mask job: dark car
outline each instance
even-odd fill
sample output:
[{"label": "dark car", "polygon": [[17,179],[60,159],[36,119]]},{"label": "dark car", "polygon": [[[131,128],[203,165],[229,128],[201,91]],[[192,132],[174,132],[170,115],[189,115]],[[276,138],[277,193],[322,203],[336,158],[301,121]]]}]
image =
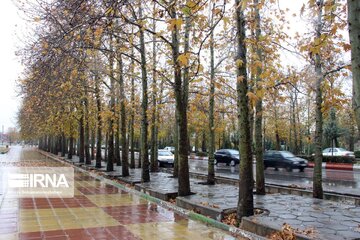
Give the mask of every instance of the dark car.
[{"label": "dark car", "polygon": [[288,171],[290,172],[294,169],[298,169],[302,172],[307,165],[308,161],[304,159],[297,157],[293,154],[291,152],[285,151],[266,151],[264,155],[264,165],[265,169],[268,167],[272,167],[276,170],[279,168],[284,168]]},{"label": "dark car", "polygon": [[227,167],[229,165],[234,166],[240,162],[240,158],[239,151],[231,149],[220,149],[215,152],[215,165],[217,165],[217,163],[226,163]]}]

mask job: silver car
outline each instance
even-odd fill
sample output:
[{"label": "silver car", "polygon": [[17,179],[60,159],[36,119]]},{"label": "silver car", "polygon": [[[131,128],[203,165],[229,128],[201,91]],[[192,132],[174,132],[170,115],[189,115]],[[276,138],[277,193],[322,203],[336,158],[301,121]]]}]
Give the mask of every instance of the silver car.
[{"label": "silver car", "polygon": [[354,152],[348,151],[346,149],[340,148],[327,148],[323,150],[322,155],[325,156],[346,156],[355,158]]},{"label": "silver car", "polygon": [[158,162],[160,167],[164,166],[165,165],[171,165],[173,168],[174,164],[174,154],[171,152],[167,150],[158,150]]}]

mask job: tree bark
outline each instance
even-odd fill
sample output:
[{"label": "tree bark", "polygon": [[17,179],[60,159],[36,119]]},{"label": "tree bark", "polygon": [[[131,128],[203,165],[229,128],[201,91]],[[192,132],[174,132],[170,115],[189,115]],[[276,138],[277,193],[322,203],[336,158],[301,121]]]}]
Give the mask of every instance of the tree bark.
[{"label": "tree bark", "polygon": [[90,165],[91,163],[90,151],[89,140],[89,135],[90,130],[89,125],[89,114],[87,92],[86,90],[85,92],[84,106],[85,110],[85,120],[84,139],[85,157],[85,164],[86,164]]},{"label": "tree bark", "polygon": [[[110,105],[109,107],[111,112],[111,116],[109,120],[108,119],[109,124],[108,129],[108,152],[107,157],[108,155],[107,164],[107,171],[113,171],[114,169],[115,156],[114,155],[114,127],[115,107],[115,94],[114,63],[114,55],[112,43],[110,41],[110,54],[109,58],[110,76]],[[112,39],[109,40],[112,41]]]},{"label": "tree bark", "polygon": [[[152,105],[153,103],[152,110],[152,115],[151,136],[151,172],[157,172],[158,170],[158,152],[157,125],[157,87],[156,60],[157,62],[156,55],[156,35],[153,35],[153,67],[152,76],[153,80],[152,87]],[[156,22],[154,17],[153,24],[153,32],[156,32]],[[154,3],[154,7],[153,11],[155,15],[156,8],[155,1]]]},{"label": "tree bark", "polygon": [[354,116],[357,124],[358,132],[358,137],[360,140],[360,2],[357,0],[348,0],[348,15],[349,31],[349,35],[351,47],[352,76],[353,78],[353,101],[352,103],[354,112]]},{"label": "tree bark", "polygon": [[179,118],[177,108],[175,111],[175,121],[174,138],[175,151],[174,154],[174,164],[173,177],[176,178],[178,177],[179,173],[178,163],[179,161]]},{"label": "tree bark", "polygon": [[[313,197],[323,199],[322,176],[322,141],[323,127],[322,104],[323,100],[322,99],[322,88],[323,76],[322,71],[321,58],[319,54],[315,54],[315,60],[316,84],[315,91],[316,95],[316,99],[315,104],[316,102],[315,115],[316,120],[315,127],[315,159],[314,163],[315,163],[314,169],[313,180]],[[316,28],[316,38],[320,39],[322,32],[322,9],[324,4],[324,0],[318,0],[318,14]]]},{"label": "tree bark", "polygon": [[[255,141],[256,163],[256,193],[260,195],[265,195],[265,185],[264,168],[263,155],[263,151],[262,118],[263,113],[262,102],[262,98],[259,98],[256,103],[255,110]],[[261,22],[259,0],[254,0],[255,8],[255,22],[256,26],[255,35],[258,45],[256,48],[256,53],[258,58],[261,63],[263,63],[263,55],[262,50],[259,46],[260,39],[261,35]],[[256,90],[261,92],[262,88],[262,81],[261,77],[262,71],[262,66],[257,68],[256,77]]]},{"label": "tree bark", "polygon": [[97,75],[95,77],[95,93],[97,112],[97,127],[96,131],[97,131],[96,150],[96,168],[101,168],[102,155],[101,150],[102,152],[102,126],[101,107],[101,102],[99,84],[99,79]]},{"label": "tree bark", "polygon": [[66,139],[65,134],[66,133],[62,132],[61,141],[61,157],[65,157],[66,149]]},{"label": "tree bark", "polygon": [[[131,97],[130,95],[131,101],[131,107],[130,126],[130,152],[131,150],[130,157],[130,168],[135,168],[135,151],[134,147],[135,147],[134,131],[135,111],[135,77],[133,76],[134,74],[134,60],[132,59],[130,64],[131,64],[130,68],[131,76]],[[132,56],[134,56],[134,49],[132,46]],[[140,158],[139,161],[140,163]]]},{"label": "tree bark", "polygon": [[[208,167],[207,184],[212,185],[216,184],[215,183],[215,169],[214,164],[215,156],[214,158],[215,146],[215,135],[214,112],[214,108],[215,102],[214,104],[215,92],[215,77],[214,54],[214,33],[212,30],[210,37],[210,81],[209,104],[209,145],[208,150],[209,148],[208,159]],[[213,26],[213,16],[211,16],[211,23]]]},{"label": "tree bark", "polygon": [[80,136],[79,141],[79,148],[78,152],[79,160],[80,163],[84,163],[84,145],[84,117],[82,112],[81,117],[79,123]]},{"label": "tree bark", "polygon": [[[148,100],[147,74],[146,65],[146,54],[145,50],[144,31],[142,28],[139,28],[140,36],[140,48],[141,62],[142,84],[142,100],[141,109],[142,107],[141,116],[141,150],[142,156],[141,154],[142,160],[141,158],[142,164],[142,182],[149,182],[150,180],[149,158],[148,151],[148,122],[147,118]],[[140,3],[139,8],[139,18],[142,19],[142,7]]]},{"label": "tree bark", "polygon": [[95,131],[95,130],[93,127],[91,130],[91,160],[95,160],[95,134],[96,136]]},{"label": "tree bark", "polygon": [[[179,49],[180,44],[178,39],[179,35],[179,31],[178,26],[175,25],[171,33],[172,37],[172,55],[174,67],[174,74],[175,88],[174,86],[176,105],[176,109],[178,113],[179,118],[179,144],[178,179],[178,196],[185,196],[191,194],[190,187],[189,173],[188,158],[188,140],[187,117],[187,98],[188,84],[185,78],[182,82],[181,69],[180,63],[177,58],[180,56]],[[176,11],[175,6],[171,6],[170,11],[170,15],[172,19],[177,19]]]},{"label": "tree bark", "polygon": [[121,150],[122,156],[121,155],[122,162],[122,176],[124,177],[129,176],[129,172],[128,153],[128,145],[126,134],[126,114],[125,101],[126,101],[124,85],[123,70],[123,63],[121,54],[120,53],[118,57],[119,77],[119,89],[120,111],[120,115],[121,123],[120,121],[121,141],[121,146],[122,152]]},{"label": "tree bark", "polygon": [[243,9],[240,7],[243,0],[235,0],[236,12],[236,28],[237,32],[236,39],[236,43],[237,51],[236,56],[237,78],[237,94],[238,116],[238,125],[240,136],[240,145],[239,147],[241,159],[239,169],[240,178],[239,185],[239,197],[237,209],[237,219],[241,221],[242,217],[253,215],[254,211],[253,210],[254,206],[253,199],[253,189],[254,185],[253,178],[253,171],[250,129],[249,114],[249,108],[247,94],[248,90],[246,50],[245,37],[246,32],[245,25],[245,19]]},{"label": "tree bark", "polygon": [[73,150],[74,146],[74,138],[75,137],[71,136],[69,138],[69,149],[67,157],[68,159],[72,159],[74,148]]}]

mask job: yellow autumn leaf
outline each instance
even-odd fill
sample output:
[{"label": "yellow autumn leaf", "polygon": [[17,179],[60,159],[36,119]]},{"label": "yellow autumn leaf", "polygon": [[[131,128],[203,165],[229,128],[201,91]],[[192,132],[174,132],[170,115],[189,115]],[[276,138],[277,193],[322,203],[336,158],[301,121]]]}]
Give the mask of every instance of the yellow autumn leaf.
[{"label": "yellow autumn leaf", "polygon": [[171,31],[176,27],[177,29],[181,29],[181,25],[183,24],[183,20],[181,18],[179,19],[173,19],[167,20],[168,25],[167,28],[170,32]]},{"label": "yellow autumn leaf", "polygon": [[255,107],[257,100],[258,102],[259,97],[252,92],[249,92],[246,94],[249,100],[253,107],[254,105]]},{"label": "yellow autumn leaf", "polygon": [[196,6],[196,3],[193,1],[187,1],[186,5],[190,8],[192,8]]},{"label": "yellow autumn leaf", "polygon": [[187,66],[189,61],[190,55],[190,53],[185,53],[180,55],[179,55],[177,59],[179,62],[181,66]]},{"label": "yellow autumn leaf", "polygon": [[236,62],[235,62],[237,67],[241,67],[243,65],[243,61],[241,59],[237,59]]},{"label": "yellow autumn leaf", "polygon": [[244,76],[240,75],[242,76],[238,76],[237,78],[237,82],[242,82],[244,80]]}]

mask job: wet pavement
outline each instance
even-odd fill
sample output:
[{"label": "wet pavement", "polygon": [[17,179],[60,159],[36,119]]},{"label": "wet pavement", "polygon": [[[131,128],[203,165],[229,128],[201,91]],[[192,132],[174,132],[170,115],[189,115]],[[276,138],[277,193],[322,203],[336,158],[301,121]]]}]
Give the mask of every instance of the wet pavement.
[{"label": "wet pavement", "polygon": [[[360,239],[360,208],[353,205],[330,201],[314,199],[312,198],[292,195],[272,194],[268,194],[264,196],[254,196],[254,204],[256,208],[266,210],[263,214],[258,215],[244,219],[243,226],[245,230],[251,231],[257,234],[267,235],[274,230],[281,230],[284,223],[289,224],[295,231],[306,239]],[[184,197],[177,197],[176,204],[181,207],[195,211],[218,220],[221,220],[226,212],[231,212],[235,210],[237,206],[238,196],[238,187],[230,184],[217,184],[212,186],[199,184],[200,179],[190,178],[191,190],[196,194]],[[171,174],[161,172],[159,173],[151,173],[151,181],[147,183],[139,183],[141,171],[134,171],[132,177],[127,177],[130,183],[135,184],[135,188],[154,196],[164,199],[172,198],[177,191],[178,184],[177,179],[171,178]],[[121,167],[117,167],[116,170],[121,172]],[[119,179],[123,180],[125,179],[119,176]]]},{"label": "wet pavement", "polygon": [[[0,239],[74,239],[78,240],[85,239],[205,239],[236,239],[223,231],[186,218],[173,211],[143,199],[139,196],[108,184],[91,176],[87,173],[75,170],[75,196],[71,198],[13,198],[2,191],[1,196],[2,200],[0,210]],[[9,166],[39,166],[58,167],[64,165],[56,161],[48,159],[34,150],[14,146],[8,154],[0,156],[0,167]]]},{"label": "wet pavement", "polygon": [[[360,171],[333,170],[323,169],[323,187],[325,191],[341,193],[342,194],[360,195]],[[269,168],[265,170],[265,179],[266,183],[286,186],[295,185],[307,189],[312,189],[313,168],[307,168],[303,173],[296,170],[292,172],[288,172],[284,169],[279,169],[279,172]],[[234,179],[239,179],[239,175],[238,164],[234,167],[219,163],[215,168],[216,176]],[[190,172],[205,174],[207,173],[207,161],[203,160],[189,160],[189,166]],[[254,164],[254,173],[256,172]]]}]

